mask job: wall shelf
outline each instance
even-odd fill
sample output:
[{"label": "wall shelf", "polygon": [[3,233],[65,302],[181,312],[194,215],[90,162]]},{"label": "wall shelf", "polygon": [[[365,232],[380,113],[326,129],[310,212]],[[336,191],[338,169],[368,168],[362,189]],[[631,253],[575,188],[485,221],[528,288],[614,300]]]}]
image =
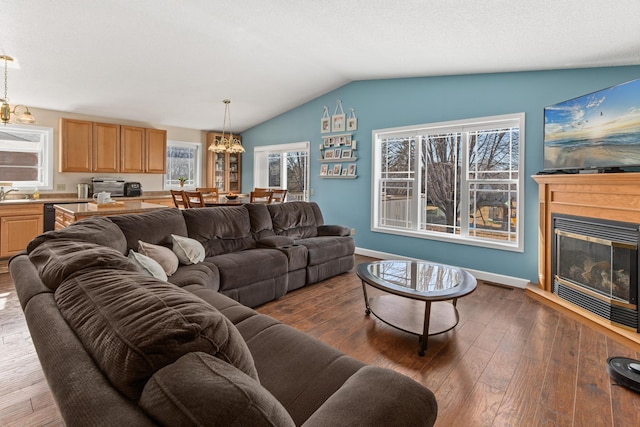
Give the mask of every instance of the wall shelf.
[{"label": "wall shelf", "polygon": [[320,175],[319,177],[323,179],[356,179],[358,175],[348,175],[344,176],[340,175],[341,176],[327,175]]},{"label": "wall shelf", "polygon": [[357,160],[359,158],[357,157],[350,157],[346,158],[332,158],[328,159],[320,158],[319,161],[322,162],[352,162]]}]

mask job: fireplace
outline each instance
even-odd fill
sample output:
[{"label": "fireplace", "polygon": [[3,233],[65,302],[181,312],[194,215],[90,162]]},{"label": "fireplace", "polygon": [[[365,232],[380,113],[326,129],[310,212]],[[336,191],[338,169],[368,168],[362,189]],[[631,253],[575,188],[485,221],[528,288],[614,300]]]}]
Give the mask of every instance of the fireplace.
[{"label": "fireplace", "polygon": [[640,226],[636,224],[557,214],[552,214],[553,237],[552,248],[552,263],[553,291],[558,297],[589,311],[613,324],[640,333],[637,302],[638,294],[638,246],[640,239]]}]

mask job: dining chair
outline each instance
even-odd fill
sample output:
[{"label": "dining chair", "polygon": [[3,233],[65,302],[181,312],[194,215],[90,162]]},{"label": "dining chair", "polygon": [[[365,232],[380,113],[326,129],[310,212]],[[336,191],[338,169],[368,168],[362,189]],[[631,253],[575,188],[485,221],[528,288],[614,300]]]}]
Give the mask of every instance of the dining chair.
[{"label": "dining chair", "polygon": [[269,191],[269,188],[267,188],[255,187],[253,191],[261,192],[265,192]]},{"label": "dining chair", "polygon": [[188,205],[188,201],[185,197],[185,195],[183,190],[170,190],[171,195],[175,206],[176,207],[180,209],[185,209],[189,207]]},{"label": "dining chair", "polygon": [[198,191],[184,191],[185,198],[187,202],[189,208],[201,208],[205,207],[205,203],[202,192]]},{"label": "dining chair", "polygon": [[272,195],[271,202],[272,203],[284,203],[286,199],[287,190],[285,189],[273,189],[275,190],[271,190]]},{"label": "dining chair", "polygon": [[200,187],[195,190],[201,192],[203,196],[205,199],[209,198],[211,199],[216,198],[216,200],[219,196],[218,188],[214,187]]},{"label": "dining chair", "polygon": [[250,194],[250,203],[264,203],[268,204],[271,203],[272,193],[269,191],[251,191]]}]

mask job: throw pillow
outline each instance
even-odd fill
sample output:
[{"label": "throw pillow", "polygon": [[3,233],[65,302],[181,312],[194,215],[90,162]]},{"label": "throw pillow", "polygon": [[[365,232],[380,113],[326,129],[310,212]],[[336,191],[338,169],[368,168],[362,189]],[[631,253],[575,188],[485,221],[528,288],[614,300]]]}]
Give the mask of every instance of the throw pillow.
[{"label": "throw pillow", "polygon": [[55,300],[62,316],[72,329],[84,347],[117,390],[132,400],[138,400],[146,383],[155,372],[191,352],[205,352],[231,364],[258,382],[258,377],[252,356],[244,340],[232,322],[207,302],[185,290],[137,272],[98,269],[76,274],[62,283],[55,292]]},{"label": "throw pillow", "polygon": [[195,264],[204,260],[205,256],[205,250],[202,244],[197,240],[182,236],[171,234],[171,236],[173,243],[173,251],[176,255],[181,263],[186,265]]},{"label": "throw pillow", "polygon": [[295,426],[294,422],[281,403],[258,382],[233,366],[207,354],[195,351],[184,356],[174,363],[156,372],[144,388],[139,404],[153,419],[166,426],[186,426],[223,425],[267,427],[278,426]]},{"label": "throw pillow", "polygon": [[153,259],[149,257],[139,253],[137,253],[132,250],[130,250],[128,258],[131,263],[140,271],[145,273],[153,277],[161,280],[166,281],[168,278],[166,273],[160,264]]},{"label": "throw pillow", "polygon": [[166,247],[143,242],[144,241],[139,241],[139,246],[138,251],[143,254],[157,261],[162,267],[167,275],[170,276],[175,273],[179,265],[179,260],[175,253],[170,249]]}]

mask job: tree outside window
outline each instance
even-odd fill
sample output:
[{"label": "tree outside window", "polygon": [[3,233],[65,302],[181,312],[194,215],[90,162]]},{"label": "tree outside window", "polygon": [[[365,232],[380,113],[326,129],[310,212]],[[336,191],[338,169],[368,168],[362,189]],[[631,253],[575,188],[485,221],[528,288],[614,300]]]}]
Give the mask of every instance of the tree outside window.
[{"label": "tree outside window", "polygon": [[520,192],[522,188],[520,154],[523,150],[522,129],[524,125],[524,115],[518,114],[465,121],[374,131],[376,181],[374,185],[375,202],[374,219],[374,231],[412,235],[522,251]]}]

